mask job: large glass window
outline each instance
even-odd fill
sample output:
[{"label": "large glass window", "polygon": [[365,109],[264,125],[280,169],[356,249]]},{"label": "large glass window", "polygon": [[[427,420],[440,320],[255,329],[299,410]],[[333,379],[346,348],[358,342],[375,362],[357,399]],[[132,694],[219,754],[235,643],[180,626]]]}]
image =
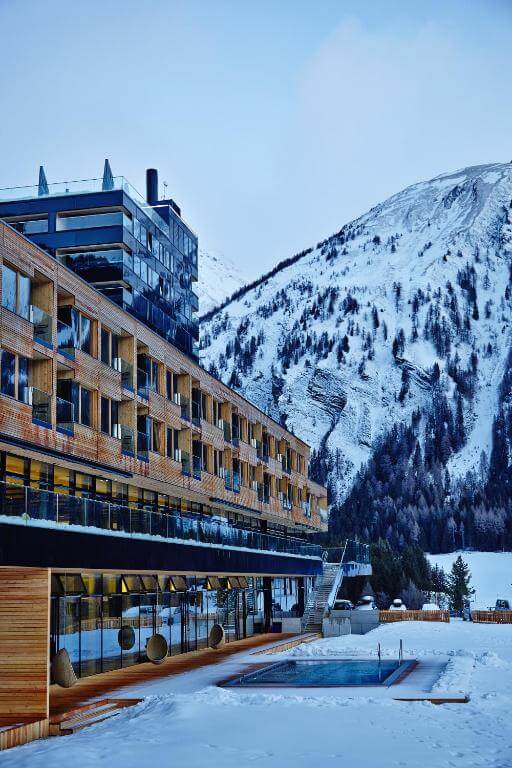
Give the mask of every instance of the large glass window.
[{"label": "large glass window", "polygon": [[19,219],[7,217],[6,220],[12,227],[22,234],[28,235],[48,232],[48,219],[46,215],[42,217],[33,219]]},{"label": "large glass window", "polygon": [[17,304],[17,273],[6,265],[2,264],[2,306],[13,312],[16,312]]},{"label": "large glass window", "polygon": [[80,315],[80,330],[79,345],[81,350],[91,355],[91,320],[84,315]]},{"label": "large glass window", "polygon": [[15,397],[16,390],[15,373],[15,366],[16,356],[7,350],[2,350],[0,362],[1,367],[0,374],[0,391],[3,395],[7,395],[11,397]]},{"label": "large glass window", "polygon": [[57,231],[61,231],[113,226],[125,226],[131,231],[132,225],[130,217],[120,211],[101,213],[94,213],[70,216],[63,214],[57,215]]},{"label": "large glass window", "polygon": [[80,387],[80,424],[87,426],[91,426],[91,392],[87,389],[83,387]]},{"label": "large glass window", "polygon": [[18,356],[18,389],[17,396],[20,401],[27,403],[29,402],[29,361],[26,357]]}]

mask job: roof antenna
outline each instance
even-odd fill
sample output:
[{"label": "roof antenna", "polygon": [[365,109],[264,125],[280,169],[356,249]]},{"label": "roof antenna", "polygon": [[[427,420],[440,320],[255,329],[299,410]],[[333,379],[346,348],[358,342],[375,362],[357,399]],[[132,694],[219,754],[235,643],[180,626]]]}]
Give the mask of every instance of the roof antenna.
[{"label": "roof antenna", "polygon": [[43,165],[42,164],[39,168],[38,192],[38,196],[44,196],[49,194],[49,189]]},{"label": "roof antenna", "polygon": [[165,180],[163,183],[164,191],[164,199],[167,199],[167,190],[168,184]]},{"label": "roof antenna", "polygon": [[114,180],[110,164],[108,159],[105,159],[104,166],[102,184],[102,191],[109,191],[114,189]]}]

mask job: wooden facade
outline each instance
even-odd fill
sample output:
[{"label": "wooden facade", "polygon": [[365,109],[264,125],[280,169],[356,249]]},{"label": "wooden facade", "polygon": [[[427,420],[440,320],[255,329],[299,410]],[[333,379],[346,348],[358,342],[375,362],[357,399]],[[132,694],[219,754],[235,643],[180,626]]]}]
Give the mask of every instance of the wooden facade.
[{"label": "wooden facade", "polygon": [[50,573],[49,569],[0,567],[0,720],[3,725],[11,720],[15,723],[31,718],[47,719],[49,712],[48,685],[49,633],[50,588]]},{"label": "wooden facade", "polygon": [[[29,383],[32,394],[28,401],[0,394],[0,449],[73,469],[81,459],[89,474],[126,481],[127,476],[139,488],[210,506],[216,514],[239,509],[245,514],[291,530],[316,532],[325,528],[326,490],[308,478],[309,447],[208,372],[6,224],[0,223],[0,263],[30,279],[30,302],[36,313],[44,312],[49,319],[49,340],[42,341],[35,331],[37,322],[32,315],[27,318],[3,306],[0,281],[0,348],[29,360]],[[92,416],[88,425],[75,422],[70,429],[58,429],[57,390],[68,379],[90,391]],[[58,309],[71,307],[90,322],[91,336],[89,353],[77,347],[68,355],[58,343]],[[101,398],[115,401],[118,414],[115,435],[101,430]],[[154,439],[142,460],[136,445],[138,418],[148,417]],[[152,382],[146,393],[141,394],[137,384],[137,363],[141,355],[151,362]],[[101,361],[102,330],[115,336],[118,351],[115,365]],[[34,418],[35,396],[47,403],[49,425]],[[195,472],[191,462],[199,445],[201,469]],[[134,441],[134,450],[126,450],[121,431]],[[200,404],[200,417],[191,417],[193,399]],[[233,488],[233,468],[239,478],[239,487]],[[238,433],[234,440],[231,431],[236,422]]]}]

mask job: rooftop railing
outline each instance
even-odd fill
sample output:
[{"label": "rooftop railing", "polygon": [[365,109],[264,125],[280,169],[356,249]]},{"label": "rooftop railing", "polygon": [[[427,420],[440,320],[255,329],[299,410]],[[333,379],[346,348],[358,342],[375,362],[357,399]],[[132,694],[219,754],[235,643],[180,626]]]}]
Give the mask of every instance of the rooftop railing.
[{"label": "rooftop railing", "polygon": [[[124,176],[114,176],[109,189],[105,190],[103,177],[83,180],[73,180],[48,184],[48,194],[40,194],[39,185],[6,188],[0,189],[0,201],[25,200],[36,198],[40,199],[49,197],[95,193],[104,191],[117,190],[123,191],[138,205],[157,227],[161,230],[172,240],[168,224],[164,220],[157,211],[158,205],[154,207],[150,206],[147,201]],[[190,231],[195,234],[192,229],[180,215],[180,218]]]},{"label": "rooftop railing", "polygon": [[186,517],[174,511],[162,512],[139,507],[135,508],[99,500],[74,496],[17,485],[0,482],[0,515],[23,519],[27,525],[32,521],[45,521],[59,526],[74,525],[82,527],[107,530],[120,534],[140,534],[168,539],[239,548],[320,558],[322,549],[318,546],[294,539],[265,534],[258,531],[241,529],[213,519]]}]

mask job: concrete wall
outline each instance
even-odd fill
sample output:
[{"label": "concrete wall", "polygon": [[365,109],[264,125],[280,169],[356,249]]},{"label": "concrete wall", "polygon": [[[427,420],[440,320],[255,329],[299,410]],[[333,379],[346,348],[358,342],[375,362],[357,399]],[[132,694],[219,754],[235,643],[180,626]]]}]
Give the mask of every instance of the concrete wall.
[{"label": "concrete wall", "polygon": [[[337,612],[335,616],[334,613],[328,618],[323,619],[322,627],[323,637],[334,637],[351,634],[351,625],[350,618],[337,615],[342,612]],[[348,612],[343,612],[344,613],[350,613]]]}]

